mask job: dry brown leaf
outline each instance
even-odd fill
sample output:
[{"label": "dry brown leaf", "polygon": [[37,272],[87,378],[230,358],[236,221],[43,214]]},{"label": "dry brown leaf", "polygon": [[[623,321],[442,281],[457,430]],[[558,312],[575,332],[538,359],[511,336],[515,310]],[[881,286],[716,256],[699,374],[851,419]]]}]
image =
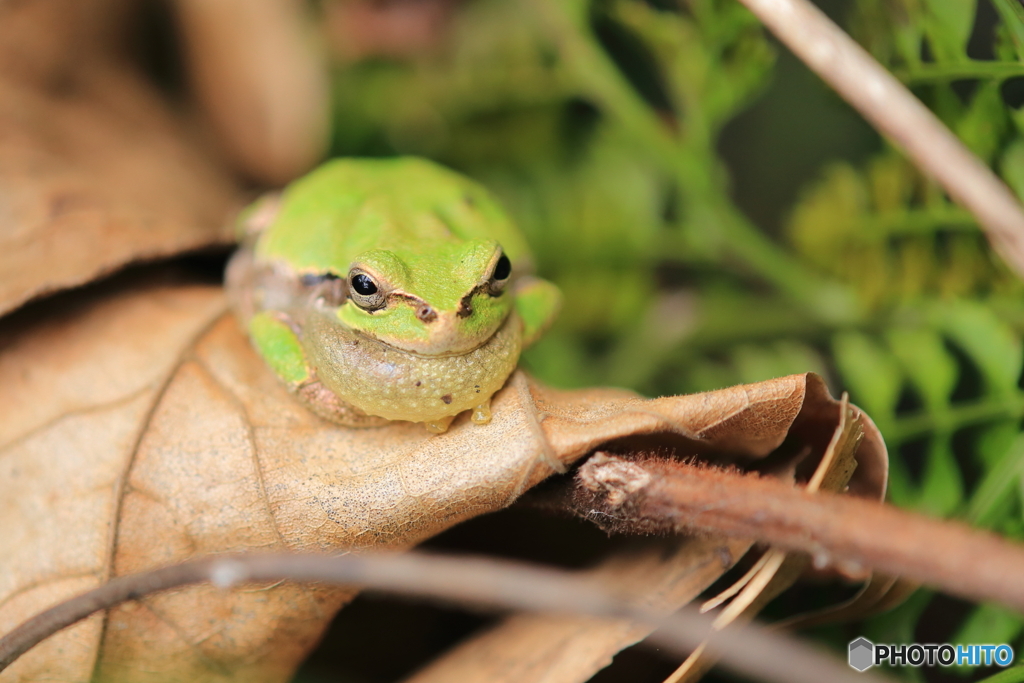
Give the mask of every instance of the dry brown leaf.
[{"label": "dry brown leaf", "polygon": [[[543,615],[515,615],[482,634],[472,637],[411,678],[407,683],[515,681],[519,683],[581,683],[609,664],[616,653],[646,637],[651,630],[620,621],[547,617]],[[769,468],[789,480],[798,466],[817,463],[807,487],[841,491],[848,482],[854,495],[878,499],[884,495],[887,466],[886,452],[880,434],[868,418],[857,409],[830,399],[819,377],[807,375],[799,414],[777,414],[776,429],[784,428],[798,440],[790,455]],[[677,550],[667,558],[656,553],[632,554],[612,559],[615,572],[599,566],[594,575],[611,579],[615,588],[639,603],[655,602],[670,610],[687,603],[719,576],[752,544],[748,540],[711,538],[695,539],[679,538]],[[792,584],[808,564],[807,557],[770,549],[726,597],[734,599],[717,624],[748,620],[769,601]],[[629,490],[629,459],[609,458],[598,452],[580,470],[586,470],[595,462],[616,479],[610,490]],[[678,680],[696,680],[714,661],[699,650],[677,672]],[[700,395],[714,405],[721,394],[773,387],[794,377]],[[604,524],[605,528],[643,530],[642,522],[623,509],[624,522]],[[745,453],[744,444],[732,444],[732,455]],[[735,435],[758,431],[748,422]],[[691,453],[709,455],[700,444],[693,444]],[[666,594],[665,585],[673,585],[676,589]],[[719,432],[719,438],[727,439],[728,432]],[[685,445],[676,454],[687,454]],[[729,562],[720,561],[723,551]],[[635,472],[649,478],[642,469]],[[767,418],[772,411],[759,414]]]},{"label": "dry brown leaf", "polygon": [[201,136],[125,57],[139,30],[141,3],[130,0],[27,0],[0,5],[0,315],[41,294],[86,283],[132,262],[166,256],[232,241],[231,222],[241,203],[238,185],[218,156],[220,145],[250,177],[269,183],[285,182],[313,165],[326,151],[329,116],[325,67],[302,30],[303,4],[294,0],[265,0],[229,3],[178,2],[193,84],[222,140]]},{"label": "dry brown leaf", "polygon": [[131,262],[170,255],[232,240],[230,222],[240,200],[235,184],[198,146],[156,93],[132,72],[103,61],[65,75],[57,86],[46,88],[0,77],[0,233],[0,315],[41,294],[84,283]]},{"label": "dry brown leaf", "polygon": [[300,0],[175,0],[176,16],[183,30],[186,56],[197,98],[217,131],[218,141],[240,170],[264,184],[282,185],[309,169],[326,154],[330,133],[330,113],[326,59],[316,52],[312,25],[307,25],[308,6]]},{"label": "dry brown leaf", "polygon": [[136,0],[21,0],[17,2],[0,3],[0,73],[22,82],[46,86],[53,86],[65,81],[85,61],[89,61],[101,54],[109,54],[123,47],[124,28],[139,5]]},{"label": "dry brown leaf", "polygon": [[[481,428],[462,416],[447,434],[431,436],[420,425],[399,423],[380,429],[350,430],[324,422],[295,402],[250,348],[215,287],[113,284],[38,304],[7,320],[0,347],[0,527],[11,531],[0,548],[0,632],[64,598],[118,576],[208,553],[277,549],[334,551],[405,547],[475,515],[501,508],[558,468],[603,445],[646,434],[655,441],[672,432],[695,451],[761,458],[780,445],[793,424],[804,424],[817,413],[834,418],[834,405],[814,376],[797,376],[700,395],[649,400],[618,390],[553,391],[535,384],[518,372],[494,399],[494,422]],[[283,681],[291,674],[348,594],[340,589],[281,584],[226,592],[206,586],[158,595],[92,618],[54,637],[0,676],[4,682],[49,677],[85,681],[93,671],[104,681]],[[688,572],[708,556],[683,550],[675,564]],[[711,577],[701,575],[675,594],[684,601]],[[669,593],[676,578],[668,574],[658,581]],[[642,564],[631,572],[660,572]],[[715,558],[712,574],[727,563]]]},{"label": "dry brown leaf", "polygon": [[[764,554],[754,569],[739,581],[736,586],[725,591],[732,598],[715,619],[714,628],[721,630],[732,624],[749,622],[770,602],[793,585],[811,564],[811,558],[801,553],[789,553],[772,547]],[[860,412],[850,406],[845,394],[840,404],[839,422],[824,454],[805,488],[809,492],[840,492],[845,489],[857,467],[857,451],[864,432]],[[713,667],[717,659],[701,644],[664,683],[690,683],[698,680]],[[708,602],[715,604],[721,602],[722,595]],[[883,490],[878,492],[879,499],[885,494]],[[822,562],[822,569],[828,562]]]}]

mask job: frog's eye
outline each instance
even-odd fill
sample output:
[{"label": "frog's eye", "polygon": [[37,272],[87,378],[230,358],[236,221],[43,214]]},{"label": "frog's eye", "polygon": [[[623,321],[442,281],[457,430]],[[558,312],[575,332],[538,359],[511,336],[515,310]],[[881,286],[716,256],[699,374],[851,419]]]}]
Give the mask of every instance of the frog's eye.
[{"label": "frog's eye", "polygon": [[358,274],[352,277],[352,285],[354,290],[359,294],[363,296],[370,296],[377,293],[378,289],[376,285],[370,277],[364,274]]},{"label": "frog's eye", "polygon": [[511,263],[508,257],[503,253],[496,262],[491,276],[489,282],[489,291],[492,296],[498,296],[503,292],[509,280],[512,269]]},{"label": "frog's eye", "polygon": [[365,272],[352,271],[349,278],[350,286],[350,297],[356,305],[365,310],[371,311],[383,308],[386,303],[386,296],[381,292],[381,288],[373,277]]}]

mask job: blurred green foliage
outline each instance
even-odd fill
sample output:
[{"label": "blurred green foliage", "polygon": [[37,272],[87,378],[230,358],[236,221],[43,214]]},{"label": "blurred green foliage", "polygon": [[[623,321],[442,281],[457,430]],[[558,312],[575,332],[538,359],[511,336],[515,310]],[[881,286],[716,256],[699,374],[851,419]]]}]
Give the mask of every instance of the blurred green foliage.
[{"label": "blurred green foliage", "polygon": [[[770,85],[776,49],[753,17],[735,0],[477,0],[461,5],[442,48],[407,60],[365,59],[336,67],[336,155],[420,154],[440,160],[481,180],[501,197],[530,237],[540,272],[560,284],[567,302],[558,324],[525,358],[529,370],[560,387],[616,383],[649,394],[685,393],[813,370],[868,411],[888,439],[892,460],[890,496],[897,504],[936,515],[955,516],[1014,537],[1024,537],[1024,455],[1022,369],[1024,362],[1024,284],[993,253],[972,217],[888,145],[860,161],[836,160],[821,167],[788,213],[782,241],[771,240],[736,207],[718,147],[721,130]],[[1016,191],[1024,196],[1024,8],[1012,0],[852,0],[847,24],[855,37],[902,80]],[[979,606],[946,630],[945,638],[967,642],[1021,642],[1024,620],[993,606]],[[921,591],[897,611],[862,624],[864,635],[888,642],[912,641],[933,598]],[[900,671],[907,680],[923,680],[921,670]]]}]

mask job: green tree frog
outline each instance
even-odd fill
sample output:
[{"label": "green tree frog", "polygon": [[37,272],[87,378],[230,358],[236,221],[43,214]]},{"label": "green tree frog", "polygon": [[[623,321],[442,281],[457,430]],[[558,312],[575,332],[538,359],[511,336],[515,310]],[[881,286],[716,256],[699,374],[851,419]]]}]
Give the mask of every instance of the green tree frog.
[{"label": "green tree frog", "polygon": [[443,433],[457,414],[470,410],[473,423],[490,421],[490,399],[515,369],[521,350],[537,338],[552,320],[561,302],[555,285],[530,275],[531,258],[523,237],[491,195],[475,182],[427,160],[415,158],[341,159],[328,162],[275,195],[263,198],[242,213],[243,243],[227,268],[229,296],[257,351],[285,384],[307,406],[324,418],[349,426],[376,426],[395,419],[425,423],[428,431]]}]

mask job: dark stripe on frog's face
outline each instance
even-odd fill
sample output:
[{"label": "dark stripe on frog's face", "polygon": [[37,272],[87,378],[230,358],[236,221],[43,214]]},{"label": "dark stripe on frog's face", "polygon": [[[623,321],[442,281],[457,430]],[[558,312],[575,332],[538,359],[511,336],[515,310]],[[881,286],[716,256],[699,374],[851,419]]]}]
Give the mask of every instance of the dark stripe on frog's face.
[{"label": "dark stripe on frog's face", "polygon": [[367,335],[400,349],[426,355],[444,355],[465,353],[478,347],[494,334],[508,316],[512,306],[511,294],[501,293],[490,280],[502,252],[501,247],[495,240],[471,240],[460,243],[443,243],[403,254],[385,250],[373,250],[364,254],[352,264],[353,271],[371,275],[385,298],[387,304],[374,310],[364,310],[352,299],[339,309],[338,316],[342,323]]}]

